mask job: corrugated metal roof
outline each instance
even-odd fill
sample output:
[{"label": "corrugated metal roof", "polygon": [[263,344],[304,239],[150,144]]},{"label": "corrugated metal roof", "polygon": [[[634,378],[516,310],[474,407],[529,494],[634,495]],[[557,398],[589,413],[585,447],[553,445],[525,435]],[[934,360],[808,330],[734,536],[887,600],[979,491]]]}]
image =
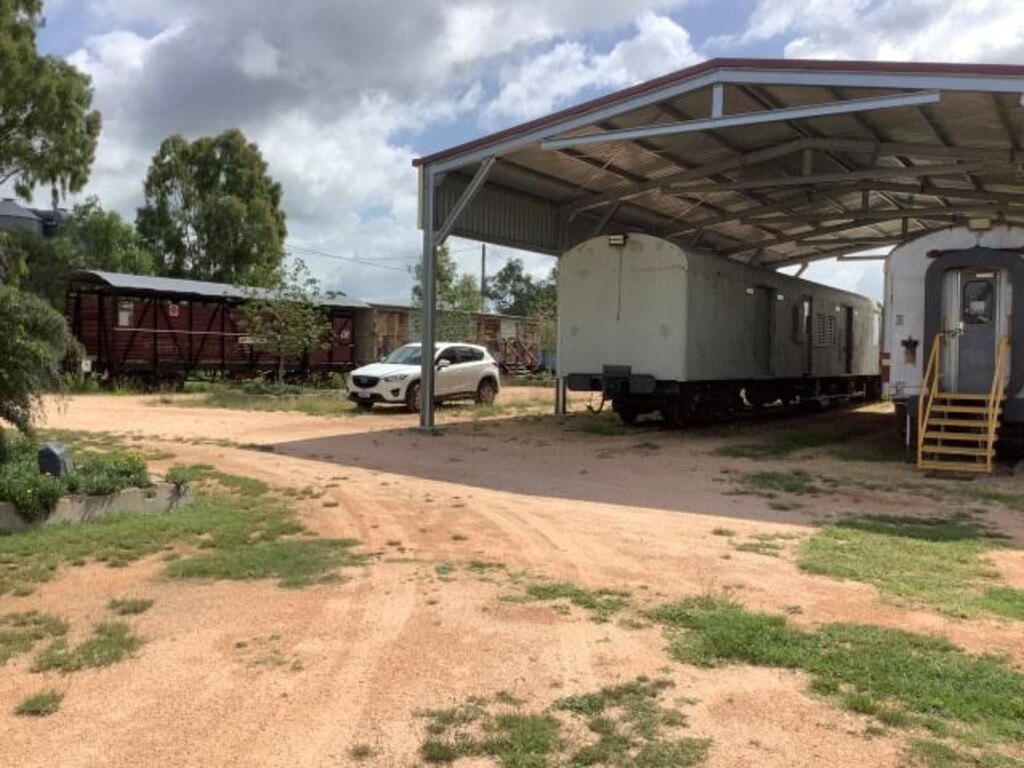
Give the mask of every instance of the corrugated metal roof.
[{"label": "corrugated metal roof", "polygon": [[39,216],[31,210],[22,206],[15,201],[8,199],[0,200],[0,217],[39,220]]},{"label": "corrugated metal roof", "polygon": [[[598,233],[640,231],[741,260],[774,267],[887,246],[974,218],[1024,225],[1024,66],[913,63],[716,59],[417,160],[415,164],[441,174],[436,196],[435,229],[444,221],[486,157],[498,158],[480,190],[451,231],[469,238],[556,255]],[[711,119],[716,102],[723,105],[719,120]]]},{"label": "corrugated metal roof", "polygon": [[[255,296],[268,295],[268,291],[264,289],[204,281],[139,275],[91,270],[83,270],[75,273],[72,277],[73,282],[100,283],[119,290],[137,292],[141,294],[160,294],[195,297],[214,298],[246,299]],[[344,308],[368,308],[370,305],[342,294],[320,296],[318,302],[321,306]]]}]

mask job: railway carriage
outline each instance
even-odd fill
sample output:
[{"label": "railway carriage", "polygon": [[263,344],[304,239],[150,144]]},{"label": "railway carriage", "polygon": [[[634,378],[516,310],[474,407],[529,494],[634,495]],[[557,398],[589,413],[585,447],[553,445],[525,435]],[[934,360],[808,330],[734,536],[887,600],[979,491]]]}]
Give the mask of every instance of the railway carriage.
[{"label": "railway carriage", "polygon": [[640,415],[657,411],[672,425],[733,410],[744,406],[862,394],[877,396],[880,390],[879,372],[881,309],[877,302],[857,295],[680,246],[652,235],[632,234],[593,238],[563,254],[559,269],[559,367],[569,390],[600,392],[626,423]]}]

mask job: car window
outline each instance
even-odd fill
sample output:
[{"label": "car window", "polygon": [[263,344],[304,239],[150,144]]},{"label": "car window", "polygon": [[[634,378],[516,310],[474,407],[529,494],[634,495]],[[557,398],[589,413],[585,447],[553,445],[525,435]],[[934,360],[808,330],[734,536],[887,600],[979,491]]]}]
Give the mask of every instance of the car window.
[{"label": "car window", "polygon": [[457,352],[458,348],[454,347],[450,347],[439,352],[436,358],[436,361],[446,360],[451,364],[455,364],[459,361]]},{"label": "car window", "polygon": [[461,349],[463,357],[463,362],[478,362],[484,359],[483,351],[478,349],[467,347]]},{"label": "car window", "polygon": [[421,348],[416,345],[406,345],[395,350],[386,357],[383,362],[391,364],[419,365],[421,360]]}]

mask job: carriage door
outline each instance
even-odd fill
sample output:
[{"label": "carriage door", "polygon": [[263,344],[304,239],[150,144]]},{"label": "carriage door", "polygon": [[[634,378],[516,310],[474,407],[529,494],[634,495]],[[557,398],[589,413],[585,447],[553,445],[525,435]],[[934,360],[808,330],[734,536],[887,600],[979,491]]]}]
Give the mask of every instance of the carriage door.
[{"label": "carriage door", "polygon": [[349,316],[335,315],[332,320],[333,342],[331,353],[332,363],[352,363],[354,359],[353,317]]},{"label": "carriage door", "polygon": [[852,374],[854,363],[854,328],[855,310],[850,306],[843,306],[844,334],[844,370],[846,374]]},{"label": "carriage door", "polygon": [[998,339],[1005,332],[1008,283],[1004,270],[995,269],[966,268],[947,272],[945,279],[943,312],[944,328],[950,335],[944,367],[945,387],[948,391],[968,393],[984,393],[991,390]]},{"label": "carriage door", "polygon": [[772,358],[774,315],[774,289],[767,287],[760,286],[754,289],[755,307],[755,324],[753,328],[755,375],[762,375],[766,376],[772,374]]}]

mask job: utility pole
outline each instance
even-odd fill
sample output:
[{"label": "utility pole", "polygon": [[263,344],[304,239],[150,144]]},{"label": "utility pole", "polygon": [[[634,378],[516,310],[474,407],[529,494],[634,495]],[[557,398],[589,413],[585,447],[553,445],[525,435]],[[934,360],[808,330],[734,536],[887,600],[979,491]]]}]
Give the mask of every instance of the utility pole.
[{"label": "utility pole", "polygon": [[487,310],[486,285],[486,244],[481,243],[481,276],[480,281],[481,303],[481,312],[486,314]]}]

